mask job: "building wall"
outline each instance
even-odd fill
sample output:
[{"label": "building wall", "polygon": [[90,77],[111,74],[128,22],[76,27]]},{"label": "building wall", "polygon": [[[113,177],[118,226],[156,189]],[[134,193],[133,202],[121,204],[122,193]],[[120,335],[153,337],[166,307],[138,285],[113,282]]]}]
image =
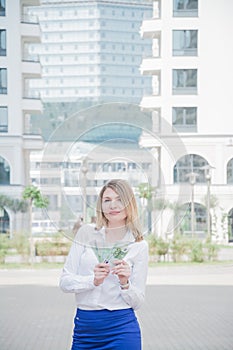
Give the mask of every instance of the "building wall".
[{"label": "building wall", "polygon": [[43,70],[43,80],[31,82],[31,87],[39,90],[44,101],[76,101],[80,99],[87,99],[97,101],[124,101],[138,103],[143,95],[143,91],[148,90],[150,86],[150,77],[141,77],[139,68],[142,57],[150,54],[151,50],[150,44],[140,38],[139,30],[143,17],[151,15],[152,9],[151,2],[142,0],[121,2],[117,0],[104,2],[98,1],[64,1],[60,3],[44,0],[40,7],[36,7],[29,12],[38,15],[42,30],[42,44],[32,45],[31,52],[39,54]]},{"label": "building wall", "polygon": [[[187,178],[185,183],[175,183],[174,168],[183,156],[192,154],[202,157],[206,163],[212,167],[211,173],[210,194],[218,199],[217,207],[211,210],[212,230],[215,240],[224,241],[228,240],[227,220],[232,221],[229,216],[232,208],[233,181],[227,166],[233,158],[232,136],[233,126],[231,115],[232,106],[231,89],[233,70],[230,63],[233,57],[233,45],[227,38],[232,36],[233,30],[231,23],[231,15],[233,6],[231,1],[215,2],[209,1],[184,1],[183,4],[199,4],[196,12],[187,8],[182,12],[174,13],[178,0],[154,1],[154,17],[142,23],[141,32],[142,37],[151,39],[152,47],[155,47],[151,57],[143,60],[141,66],[141,72],[145,75],[152,75],[152,88],[154,94],[144,96],[141,102],[141,107],[153,111],[155,118],[154,135],[143,135],[141,139],[141,145],[145,147],[153,147],[161,153],[161,178],[165,179],[159,185],[168,200],[182,204],[191,202],[191,187]],[[185,125],[178,124],[173,114],[174,108],[197,108],[197,120],[190,128],[187,117]],[[174,84],[174,70],[190,70],[191,68],[197,70],[197,80],[196,89],[190,88],[190,80],[181,75]],[[194,201],[206,207],[205,197],[207,193],[207,180],[194,185],[195,194]],[[188,31],[196,31],[197,39],[196,48],[188,43],[190,38],[184,36],[184,30],[186,35]],[[163,222],[162,228],[159,222],[161,236],[169,230],[170,224]],[[205,177],[204,170],[200,168],[193,170],[190,164],[189,172],[197,171]],[[217,223],[218,231],[213,229],[215,213],[217,212]],[[177,30],[183,36],[176,41]],[[179,89],[185,81],[186,86]],[[178,53],[173,49],[179,47]],[[231,241],[233,228],[231,226]]]},{"label": "building wall", "polygon": [[[30,56],[25,56],[27,43],[40,40],[40,31],[38,23],[33,23],[25,15],[25,7],[29,4],[27,0],[9,0],[5,2],[5,11],[2,12],[0,18],[0,29],[5,32],[4,44],[1,36],[1,48],[5,46],[5,51],[1,50],[0,63],[0,69],[6,69],[6,80],[1,75],[0,108],[6,110],[6,120],[1,113],[0,126],[0,156],[1,174],[0,178],[1,194],[9,196],[13,198],[21,198],[23,188],[30,183],[29,170],[29,153],[31,149],[41,149],[43,144],[42,139],[39,135],[33,135],[27,123],[31,113],[40,113],[42,109],[41,101],[32,99],[30,97],[27,83],[29,79],[40,76],[40,65],[38,61],[30,60]],[[20,222],[20,220],[15,220],[13,213],[10,213],[9,208],[5,208],[10,217],[9,229],[12,236],[13,231],[22,229],[22,226],[13,226],[13,222]],[[36,0],[29,3],[37,6],[40,3]],[[8,179],[6,176],[8,170],[10,174]]]}]

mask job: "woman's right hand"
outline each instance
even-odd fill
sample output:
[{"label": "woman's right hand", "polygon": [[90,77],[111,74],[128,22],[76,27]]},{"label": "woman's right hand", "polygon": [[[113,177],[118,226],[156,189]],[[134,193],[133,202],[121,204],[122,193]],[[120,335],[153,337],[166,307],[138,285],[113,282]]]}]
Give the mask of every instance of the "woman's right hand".
[{"label": "woman's right hand", "polygon": [[110,271],[110,267],[109,264],[105,263],[100,263],[96,265],[94,269],[94,285],[97,286],[98,286],[103,283],[105,278],[109,275]]}]

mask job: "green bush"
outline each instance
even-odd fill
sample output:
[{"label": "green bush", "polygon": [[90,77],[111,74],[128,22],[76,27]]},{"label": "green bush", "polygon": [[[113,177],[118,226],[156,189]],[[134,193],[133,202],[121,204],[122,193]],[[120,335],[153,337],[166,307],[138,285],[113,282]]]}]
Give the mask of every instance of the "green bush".
[{"label": "green bush", "polygon": [[161,256],[163,256],[165,261],[165,257],[168,252],[169,248],[169,243],[165,241],[161,238],[158,238],[156,242],[156,253],[158,256],[159,257],[159,261],[161,260]]},{"label": "green bush", "polygon": [[0,234],[0,262],[3,263],[5,262],[5,257],[7,254],[8,250],[10,247],[10,242],[8,236],[7,236],[4,234]]},{"label": "green bush", "polygon": [[205,250],[207,259],[209,261],[213,261],[217,260],[219,249],[220,251],[220,247],[216,244],[210,242],[210,240],[207,240],[205,244],[204,245]]},{"label": "green bush", "polygon": [[191,240],[189,245],[190,247],[189,253],[189,257],[192,263],[193,262],[197,262],[199,263],[204,262],[205,255],[203,249],[203,245],[201,241],[195,240]]},{"label": "green bush", "polygon": [[151,234],[147,236],[147,240],[149,245],[149,253],[151,257],[155,259],[157,256],[159,261],[161,260],[161,256],[163,256],[165,261],[165,257],[168,252],[169,248],[169,243],[164,240],[161,238],[155,238],[157,237],[153,234]]},{"label": "green bush", "polygon": [[10,243],[11,244],[11,248],[15,248],[18,254],[22,255],[23,256],[29,256],[30,252],[30,244],[27,235],[22,233],[15,233]]},{"label": "green bush", "polygon": [[70,247],[70,245],[71,244],[62,242],[54,241],[42,240],[44,241],[37,242],[35,246],[36,254],[38,256],[54,256],[67,255],[69,251]]},{"label": "green bush", "polygon": [[181,235],[177,234],[175,234],[172,241],[170,246],[172,259],[174,262],[178,262],[182,261],[183,256],[187,255],[187,254],[189,250],[189,243],[187,239]]}]

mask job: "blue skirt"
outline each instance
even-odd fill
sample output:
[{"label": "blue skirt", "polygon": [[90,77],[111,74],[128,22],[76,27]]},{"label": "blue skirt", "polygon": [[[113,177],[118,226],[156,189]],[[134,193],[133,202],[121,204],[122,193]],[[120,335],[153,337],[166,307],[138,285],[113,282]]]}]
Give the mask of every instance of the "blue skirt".
[{"label": "blue skirt", "polygon": [[109,310],[84,310],[78,309],[74,321],[73,343],[71,350],[91,349],[96,350],[141,350],[141,334],[139,325],[133,309],[116,310],[111,311]]}]

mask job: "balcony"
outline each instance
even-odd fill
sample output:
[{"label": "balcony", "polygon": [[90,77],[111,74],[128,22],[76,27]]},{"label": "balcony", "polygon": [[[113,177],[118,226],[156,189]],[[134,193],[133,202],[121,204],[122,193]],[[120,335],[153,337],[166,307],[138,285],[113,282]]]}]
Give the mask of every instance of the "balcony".
[{"label": "balcony", "polygon": [[36,95],[31,93],[28,91],[27,90],[24,94],[23,98],[22,107],[23,111],[27,111],[29,113],[42,113],[43,109],[43,106],[39,94]]},{"label": "balcony", "polygon": [[24,54],[22,60],[22,71],[23,75],[27,78],[41,78],[41,65],[38,56],[32,56]]},{"label": "balcony", "polygon": [[140,106],[141,108],[150,109],[160,108],[162,103],[162,99],[160,95],[157,96],[149,95],[148,96],[144,95],[140,103]]},{"label": "balcony", "polygon": [[140,71],[142,75],[153,75],[158,73],[162,68],[162,62],[161,58],[147,57],[149,58],[144,58],[142,62],[140,67]]},{"label": "balcony", "polygon": [[38,43],[39,42],[41,41],[41,31],[38,20],[36,16],[31,16],[24,14],[23,13],[21,20],[21,36],[23,37],[25,41]]},{"label": "balcony", "polygon": [[162,21],[159,19],[151,19],[149,20],[144,20],[140,29],[140,33],[141,37],[145,39],[148,38],[160,38],[161,36]]}]

